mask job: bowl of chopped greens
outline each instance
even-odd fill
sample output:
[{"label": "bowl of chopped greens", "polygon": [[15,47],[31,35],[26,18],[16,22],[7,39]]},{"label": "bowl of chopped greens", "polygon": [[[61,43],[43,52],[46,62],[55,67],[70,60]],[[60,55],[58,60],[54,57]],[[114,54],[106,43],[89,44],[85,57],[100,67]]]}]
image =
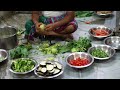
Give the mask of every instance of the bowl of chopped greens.
[{"label": "bowl of chopped greens", "polygon": [[0,62],[2,62],[6,60],[7,60],[8,56],[8,54],[6,50],[2,49],[0,49]]},{"label": "bowl of chopped greens", "polygon": [[88,53],[92,55],[95,59],[104,60],[110,59],[110,58],[114,56],[115,52],[116,52],[114,48],[110,46],[101,44],[99,45],[95,45],[91,47],[88,49]]},{"label": "bowl of chopped greens", "polygon": [[20,58],[12,60],[9,66],[9,69],[12,73],[17,74],[26,74],[32,72],[37,66],[38,65],[36,60],[35,60],[28,58]]}]

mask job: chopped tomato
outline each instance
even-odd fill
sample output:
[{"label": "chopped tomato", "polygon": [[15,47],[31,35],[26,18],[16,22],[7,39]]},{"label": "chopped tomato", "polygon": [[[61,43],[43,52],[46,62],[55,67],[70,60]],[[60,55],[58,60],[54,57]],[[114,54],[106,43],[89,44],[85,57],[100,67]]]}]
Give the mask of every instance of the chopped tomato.
[{"label": "chopped tomato", "polygon": [[84,58],[79,58],[81,57],[77,58],[75,60],[71,60],[68,62],[72,65],[77,66],[83,66],[89,64],[89,60]]},{"label": "chopped tomato", "polygon": [[91,31],[95,34],[93,35],[100,36],[105,36],[109,34],[109,32],[104,29],[96,29],[98,30],[93,30]]}]

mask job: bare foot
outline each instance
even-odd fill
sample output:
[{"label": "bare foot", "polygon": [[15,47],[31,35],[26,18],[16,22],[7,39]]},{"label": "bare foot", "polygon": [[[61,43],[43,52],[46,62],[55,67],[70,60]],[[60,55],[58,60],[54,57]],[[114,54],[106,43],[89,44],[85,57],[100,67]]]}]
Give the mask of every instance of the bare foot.
[{"label": "bare foot", "polygon": [[68,35],[63,36],[63,40],[68,41],[70,41],[74,39],[73,35],[72,34],[68,34]]}]

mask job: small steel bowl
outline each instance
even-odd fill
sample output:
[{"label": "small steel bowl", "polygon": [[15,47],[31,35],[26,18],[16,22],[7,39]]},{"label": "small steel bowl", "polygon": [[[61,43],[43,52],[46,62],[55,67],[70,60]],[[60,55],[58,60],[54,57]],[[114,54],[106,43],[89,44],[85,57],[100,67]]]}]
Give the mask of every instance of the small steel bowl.
[{"label": "small steel bowl", "polygon": [[[0,62],[2,62],[8,59],[8,54],[6,50],[2,49],[0,49],[0,59],[1,57]],[[3,59],[2,60],[2,58],[3,58]]]},{"label": "small steel bowl", "polygon": [[[95,11],[95,14],[100,17],[103,18],[107,18],[113,15],[113,11],[109,11],[109,13],[106,12],[106,14],[105,11],[99,11]],[[105,12],[103,13],[101,12]]]},{"label": "small steel bowl", "polygon": [[[94,63],[94,58],[92,57],[93,56],[89,54],[84,52],[77,52],[69,54],[66,58],[66,61],[67,65],[73,68],[75,68],[80,69],[85,68],[92,65],[93,61]],[[69,62],[70,60],[74,60],[75,58],[79,58],[80,57],[81,58],[85,58],[89,60],[90,63],[86,65],[82,66],[75,66],[70,64]]]},{"label": "small steel bowl", "polygon": [[[35,75],[39,77],[40,78],[46,79],[55,78],[63,74],[64,70],[64,69],[63,65],[59,62],[58,61],[54,61],[44,60],[45,61],[55,63],[55,62],[59,63],[62,67],[61,71],[57,74],[51,76],[47,76],[39,75],[37,72],[37,70],[40,65],[41,64],[38,65],[34,71]],[[42,62],[42,61],[41,60],[41,62]]]},{"label": "small steel bowl", "polygon": [[114,48],[115,49],[116,49],[120,50],[120,37],[118,36],[113,36],[109,37],[105,39],[104,40],[104,44],[108,45]]},{"label": "small steel bowl", "polygon": [[[89,30],[89,34],[93,37],[98,38],[96,39],[101,39],[111,36],[113,33],[113,29],[110,28],[105,26],[96,26],[98,27],[94,27]],[[96,36],[93,31],[94,30],[99,30],[97,29],[102,29],[106,30],[109,34],[104,36]]]},{"label": "small steel bowl", "polygon": [[[36,68],[38,64],[37,61],[29,58],[20,58],[12,60],[9,66],[9,71],[15,74],[19,74],[22,75],[27,74],[31,72]],[[28,59],[34,62],[35,65],[34,68],[28,71],[24,72],[17,72],[12,69],[12,65],[14,61],[19,60],[19,59],[24,60],[28,60]]]},{"label": "small steel bowl", "polygon": [[93,50],[97,49],[101,49],[107,53],[108,55],[108,57],[102,58],[97,57],[93,56],[95,60],[96,59],[101,60],[105,60],[109,59],[114,56],[115,52],[116,52],[115,49],[110,46],[101,44],[100,45],[96,45],[91,47],[88,49],[88,53],[92,55],[93,54],[91,54]]}]

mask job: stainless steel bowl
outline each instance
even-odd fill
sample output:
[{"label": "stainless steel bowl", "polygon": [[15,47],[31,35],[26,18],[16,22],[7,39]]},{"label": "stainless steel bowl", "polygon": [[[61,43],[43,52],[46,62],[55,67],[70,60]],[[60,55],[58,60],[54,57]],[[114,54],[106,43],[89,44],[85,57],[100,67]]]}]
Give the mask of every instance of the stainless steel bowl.
[{"label": "stainless steel bowl", "polygon": [[[107,13],[106,11],[95,11],[95,13],[98,16],[102,18],[107,18],[113,15],[113,11],[110,11],[110,13]],[[104,12],[103,14],[102,12]],[[101,12],[101,13],[100,12]],[[105,13],[106,12],[106,13]]]},{"label": "stainless steel bowl", "polygon": [[[96,26],[98,27],[94,27],[89,30],[89,34],[93,37],[100,39],[102,39],[112,35],[113,33],[113,29],[110,28],[105,26]],[[105,36],[96,36],[92,30],[98,30],[99,29],[103,29],[107,31],[108,31],[109,34]]]},{"label": "stainless steel bowl", "polygon": [[[8,54],[6,50],[2,49],[0,49],[0,59],[1,57],[0,62],[2,62],[8,59]],[[3,58],[3,59],[2,60],[2,58]]]},{"label": "stainless steel bowl", "polygon": [[102,58],[97,57],[93,56],[95,59],[104,60],[110,59],[110,58],[114,56],[115,52],[116,52],[115,49],[110,46],[101,44],[99,45],[95,45],[91,47],[88,49],[88,53],[91,54],[93,50],[97,49],[101,49],[107,53],[108,55],[108,57]]},{"label": "stainless steel bowl", "polygon": [[108,45],[114,48],[115,49],[120,49],[120,37],[118,36],[112,36],[110,37],[109,37],[105,39],[104,40],[104,44]]},{"label": "stainless steel bowl", "polygon": [[[31,72],[36,68],[38,64],[37,61],[29,58],[20,58],[12,60],[11,61],[9,67],[9,71],[15,74],[19,74],[23,75]],[[29,59],[35,63],[35,67],[32,69],[28,71],[24,72],[17,72],[15,71],[11,68],[12,64],[15,60],[19,60],[20,59],[24,60]]]},{"label": "stainless steel bowl", "polygon": [[5,27],[1,27],[0,30],[0,48],[2,49],[9,50],[14,48],[18,45],[18,41],[16,33],[17,33],[17,31],[15,27],[11,26],[3,26]]},{"label": "stainless steel bowl", "polygon": [[[55,78],[63,74],[64,71],[64,68],[63,65],[59,62],[58,61],[49,61],[49,62],[53,62],[54,63],[56,62],[59,63],[62,67],[61,71],[59,73],[51,76],[44,76],[44,75],[39,75],[36,71],[37,71],[37,69],[39,67],[40,64],[36,67],[36,69],[34,70],[35,75],[38,76],[39,78],[44,78],[45,79],[46,78],[46,79]],[[48,60],[46,60],[47,62]],[[45,61],[45,60],[44,60]],[[42,62],[42,61],[41,61]]]},{"label": "stainless steel bowl", "polygon": [[[76,53],[72,53],[66,57],[66,61],[67,65],[73,68],[79,68],[77,69],[84,68],[85,68],[91,65],[92,65],[93,61],[94,63],[94,58],[92,57],[93,56],[89,54],[84,52],[74,52]],[[82,66],[75,66],[70,64],[69,62],[70,60],[74,60],[75,58],[79,58],[77,57],[84,58],[85,58],[89,60],[91,62],[89,64]]]}]

